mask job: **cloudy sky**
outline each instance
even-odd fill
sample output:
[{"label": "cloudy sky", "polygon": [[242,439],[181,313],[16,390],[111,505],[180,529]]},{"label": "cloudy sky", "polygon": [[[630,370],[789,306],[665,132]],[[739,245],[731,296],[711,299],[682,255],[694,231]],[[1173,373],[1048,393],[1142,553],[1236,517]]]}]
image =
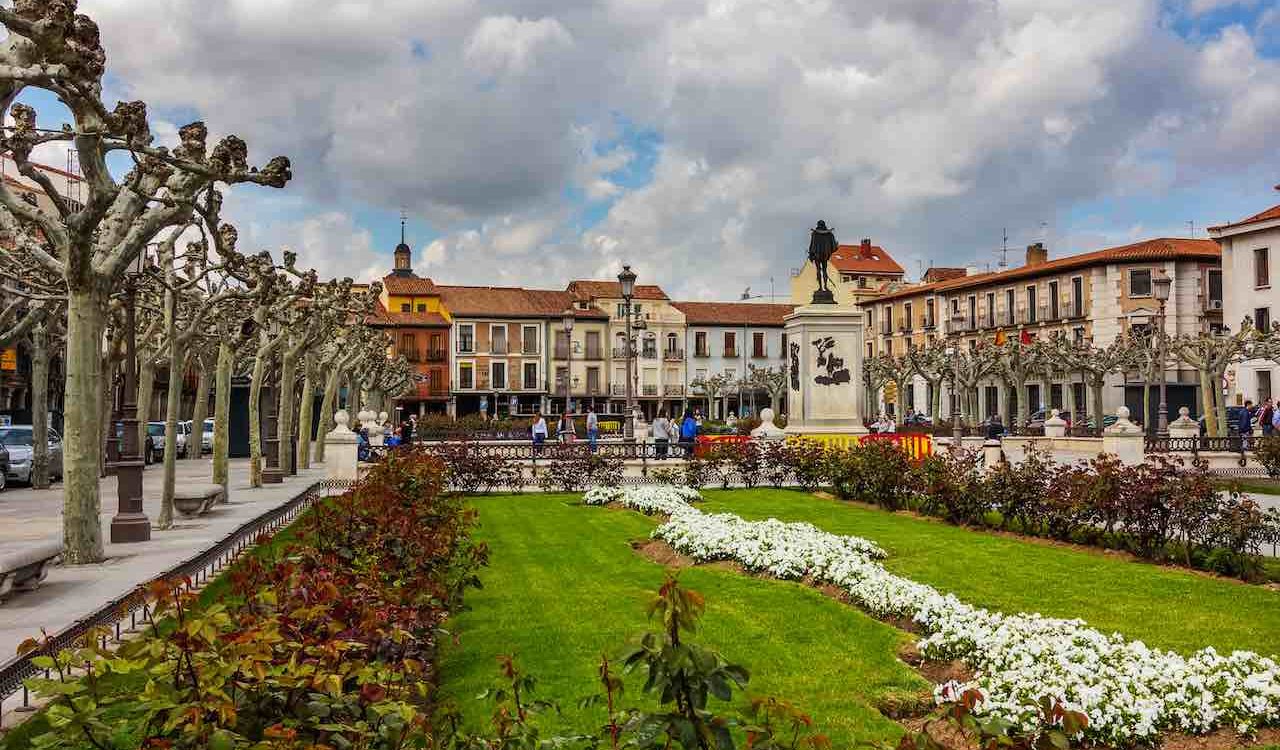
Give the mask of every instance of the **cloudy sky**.
[{"label": "cloudy sky", "polygon": [[100,23],[109,57],[111,96],[146,99],[159,134],[196,118],[247,139],[258,161],[279,153],[292,157],[296,178],[286,191],[237,190],[227,209],[250,249],[290,246],[324,273],[371,278],[386,271],[404,209],[418,272],[444,282],[560,286],[571,277],[613,276],[624,261],[681,297],[712,299],[787,289],[789,272],[802,261],[809,226],[824,217],[845,243],[869,236],[894,254],[914,277],[921,264],[994,264],[1006,227],[1011,248],[1044,238],[1055,256],[1153,236],[1182,235],[1280,203],[1280,95],[1280,8],[1271,0],[525,0],[83,0],[79,5]]}]

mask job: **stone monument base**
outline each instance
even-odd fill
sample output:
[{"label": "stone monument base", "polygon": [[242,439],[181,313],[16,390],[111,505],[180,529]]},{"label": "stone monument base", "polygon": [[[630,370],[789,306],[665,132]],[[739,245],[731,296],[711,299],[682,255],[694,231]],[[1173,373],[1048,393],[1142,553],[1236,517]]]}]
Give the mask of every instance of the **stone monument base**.
[{"label": "stone monument base", "polygon": [[870,431],[863,425],[862,402],[865,397],[862,379],[864,336],[864,317],[859,311],[828,304],[811,304],[800,308],[786,318],[789,412],[786,433],[838,444],[854,442]]}]

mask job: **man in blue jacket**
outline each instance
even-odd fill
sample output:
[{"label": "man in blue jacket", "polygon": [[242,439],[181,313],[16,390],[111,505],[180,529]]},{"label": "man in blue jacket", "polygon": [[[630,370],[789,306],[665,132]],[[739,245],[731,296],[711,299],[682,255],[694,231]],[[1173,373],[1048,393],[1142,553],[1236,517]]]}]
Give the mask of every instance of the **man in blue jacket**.
[{"label": "man in blue jacket", "polygon": [[1245,446],[1249,445],[1249,438],[1252,433],[1253,414],[1252,401],[1246,400],[1244,406],[1239,415],[1237,428],[1240,435]]}]

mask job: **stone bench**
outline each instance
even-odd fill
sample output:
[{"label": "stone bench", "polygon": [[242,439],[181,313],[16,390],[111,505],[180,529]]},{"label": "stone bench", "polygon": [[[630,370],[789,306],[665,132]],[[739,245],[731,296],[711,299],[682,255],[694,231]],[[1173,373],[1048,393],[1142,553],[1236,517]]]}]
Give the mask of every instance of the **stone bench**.
[{"label": "stone bench", "polygon": [[204,484],[197,483],[183,485],[175,488],[174,499],[174,507],[182,516],[191,517],[202,515],[218,504],[225,501],[226,494],[223,485],[214,483]]},{"label": "stone bench", "polygon": [[49,567],[54,564],[63,553],[63,543],[59,540],[47,540],[45,541],[20,542],[13,548],[0,553],[0,600],[4,600],[13,590],[24,591],[34,591],[47,575]]}]

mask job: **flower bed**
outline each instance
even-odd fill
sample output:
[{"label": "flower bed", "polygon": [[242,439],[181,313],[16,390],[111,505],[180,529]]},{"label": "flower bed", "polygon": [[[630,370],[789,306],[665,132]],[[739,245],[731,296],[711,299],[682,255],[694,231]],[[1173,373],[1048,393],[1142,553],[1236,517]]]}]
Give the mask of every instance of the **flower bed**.
[{"label": "flower bed", "polygon": [[1082,621],[1049,618],[1034,614],[1005,614],[971,606],[950,595],[891,573],[875,561],[885,554],[868,540],[829,534],[809,525],[776,521],[748,522],[730,514],[707,515],[688,505],[694,494],[685,488],[650,487],[609,491],[609,500],[640,511],[669,517],[652,535],[700,561],[734,560],[752,571],[789,579],[809,579],[841,586],[856,603],[877,616],[912,618],[925,635],[918,647],[928,659],[960,659],[978,671],[969,683],[940,685],[935,693],[941,702],[974,687],[984,696],[979,712],[1004,718],[1029,731],[1041,722],[1038,701],[1047,694],[1089,717],[1088,738],[1118,744],[1153,740],[1161,730],[1201,733],[1225,726],[1244,732],[1261,726],[1280,724],[1280,665],[1274,659],[1243,651],[1225,655],[1208,648],[1186,657],[1092,629]]}]

